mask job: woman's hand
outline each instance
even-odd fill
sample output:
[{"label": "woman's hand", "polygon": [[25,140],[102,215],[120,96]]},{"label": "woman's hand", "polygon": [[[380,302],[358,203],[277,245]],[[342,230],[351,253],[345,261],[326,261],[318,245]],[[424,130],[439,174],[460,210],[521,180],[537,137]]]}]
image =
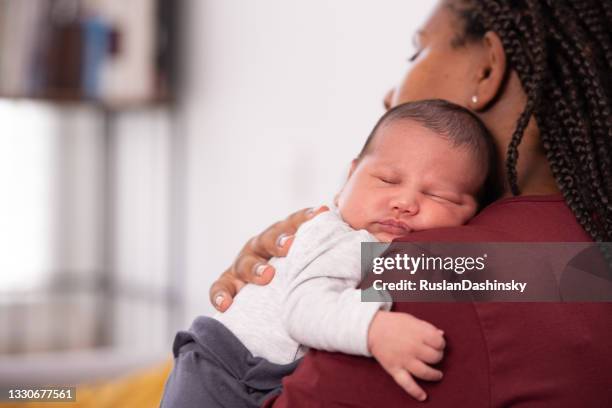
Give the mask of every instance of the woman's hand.
[{"label": "woman's hand", "polygon": [[266,262],[272,257],[285,257],[293,241],[295,233],[301,224],[319,214],[330,209],[326,206],[315,208],[303,209],[292,214],[284,220],[272,225],[260,234],[249,240],[242,249],[233,263],[212,285],[209,293],[211,302],[218,310],[223,312],[229,308],[237,292],[247,283],[254,283],[260,285],[268,284],[274,276],[275,271],[273,267]]}]

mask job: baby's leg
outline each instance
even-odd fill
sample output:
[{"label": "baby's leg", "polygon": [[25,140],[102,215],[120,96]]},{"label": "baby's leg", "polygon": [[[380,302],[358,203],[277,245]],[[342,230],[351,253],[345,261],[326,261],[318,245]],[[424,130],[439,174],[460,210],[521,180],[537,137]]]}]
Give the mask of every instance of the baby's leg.
[{"label": "baby's leg", "polygon": [[173,370],[167,381],[161,405],[162,408],[177,407],[260,407],[267,398],[280,391],[282,378],[294,371],[297,362],[286,365],[273,364],[262,358],[254,357],[244,345],[224,326],[216,320],[206,317],[199,317],[194,322],[190,330],[186,332],[179,332],[176,337],[173,348],[175,363]]}]

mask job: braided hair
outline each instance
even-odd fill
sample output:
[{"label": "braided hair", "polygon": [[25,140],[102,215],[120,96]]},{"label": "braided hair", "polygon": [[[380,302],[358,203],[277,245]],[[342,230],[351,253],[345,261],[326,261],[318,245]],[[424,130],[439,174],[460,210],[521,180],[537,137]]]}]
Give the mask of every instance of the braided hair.
[{"label": "braided hair", "polygon": [[519,118],[507,150],[506,165],[508,181],[513,195],[519,195],[516,167],[519,144],[531,117],[535,117],[541,134],[541,142],[553,174],[567,204],[583,228],[596,242],[612,241],[612,33],[612,1],[604,0],[456,0],[449,5],[464,23],[464,30],[453,42],[453,46],[481,38],[488,31],[495,31],[502,41],[509,63],[518,75],[527,96],[526,106]]}]

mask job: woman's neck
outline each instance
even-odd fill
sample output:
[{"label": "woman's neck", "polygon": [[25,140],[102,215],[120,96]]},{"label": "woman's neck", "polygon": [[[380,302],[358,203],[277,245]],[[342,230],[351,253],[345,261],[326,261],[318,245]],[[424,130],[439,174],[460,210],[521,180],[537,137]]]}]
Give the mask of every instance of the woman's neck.
[{"label": "woman's neck", "polygon": [[[509,186],[506,165],[507,150],[516,127],[517,122],[525,107],[526,97],[516,73],[512,70],[502,91],[504,95],[485,110],[478,113],[480,117],[493,136],[497,149],[499,167],[498,171],[503,182],[503,197],[513,196]],[[521,195],[540,195],[559,194],[559,190],[544,151],[541,145],[540,134],[536,121],[532,118],[524,132],[521,142],[518,147],[518,156],[516,167],[518,187]]]},{"label": "woman's neck", "polygon": [[[516,165],[517,183],[521,195],[544,195],[555,194],[560,192],[544,151],[540,144],[539,131],[533,119],[526,129],[521,143],[518,148],[518,157]],[[503,196],[511,196],[512,194],[508,181],[506,162],[506,146],[498,150],[500,162],[499,174],[503,174]],[[504,129],[504,134],[512,133],[515,129]]]},{"label": "woman's neck", "polygon": [[[547,160],[533,159],[531,161],[528,154],[519,155],[519,160],[517,164],[517,171],[518,175],[517,182],[519,189],[521,195],[547,195],[561,193],[553,176]],[[503,197],[513,196],[508,183],[507,176],[504,181],[504,190]]]}]

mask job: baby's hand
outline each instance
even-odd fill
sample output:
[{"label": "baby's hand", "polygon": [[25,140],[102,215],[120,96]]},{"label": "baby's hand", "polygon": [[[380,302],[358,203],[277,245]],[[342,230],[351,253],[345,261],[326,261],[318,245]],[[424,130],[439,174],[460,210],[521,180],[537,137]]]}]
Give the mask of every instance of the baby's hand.
[{"label": "baby's hand", "polygon": [[416,382],[413,376],[427,381],[436,381],[442,379],[442,372],[429,366],[441,361],[445,344],[443,332],[432,325],[409,314],[383,311],[378,311],[371,323],[368,333],[368,346],[371,353],[381,365],[406,392],[419,401],[423,401],[427,398],[427,394]]}]

